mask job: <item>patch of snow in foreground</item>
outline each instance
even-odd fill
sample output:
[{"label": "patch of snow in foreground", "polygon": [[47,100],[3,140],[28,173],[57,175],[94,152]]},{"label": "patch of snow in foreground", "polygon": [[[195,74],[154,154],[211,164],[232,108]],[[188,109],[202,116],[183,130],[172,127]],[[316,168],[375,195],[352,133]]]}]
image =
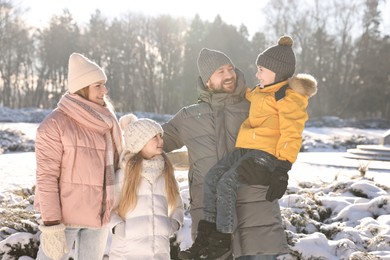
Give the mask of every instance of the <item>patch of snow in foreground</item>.
[{"label": "patch of snow in foreground", "polygon": [[[381,181],[372,181],[368,178],[359,178],[357,169],[328,167],[319,165],[311,165],[298,161],[294,166],[290,174],[291,179],[288,191],[280,201],[284,224],[290,247],[292,251],[289,255],[281,256],[280,259],[312,259],[316,257],[323,259],[353,259],[375,259],[371,257],[379,257],[376,259],[390,259],[390,201],[389,188],[383,185]],[[6,229],[12,236],[3,236],[4,240],[0,241],[0,254],[9,252],[10,248],[6,244],[26,243],[31,239],[37,245],[39,238],[39,234],[36,223],[39,216],[32,208],[33,194],[29,197],[16,195],[12,192],[21,188],[31,188],[35,182],[35,153],[0,154],[0,190],[0,216],[11,208],[20,208],[32,213],[27,223],[25,218],[20,224],[6,225],[13,227]],[[187,211],[184,222],[184,226],[177,235],[178,240],[182,249],[189,247],[193,243],[190,235],[191,219]],[[189,205],[189,198],[187,176],[187,170],[175,172],[186,207]],[[375,176],[375,180],[388,179],[389,172],[372,172],[368,170],[367,175]],[[30,225],[31,232],[20,231],[25,225]],[[0,219],[0,226],[5,225],[6,220]],[[108,253],[110,240],[108,240],[107,249]],[[24,259],[33,259],[26,256]],[[5,226],[0,231],[5,230]]]}]

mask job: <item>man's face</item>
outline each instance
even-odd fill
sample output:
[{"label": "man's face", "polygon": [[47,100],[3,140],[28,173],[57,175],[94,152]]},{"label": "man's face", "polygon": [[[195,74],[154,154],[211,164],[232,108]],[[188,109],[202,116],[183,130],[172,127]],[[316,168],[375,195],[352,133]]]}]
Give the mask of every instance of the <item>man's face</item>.
[{"label": "man's face", "polygon": [[207,87],[215,93],[233,93],[236,87],[236,74],[233,66],[229,64],[220,67],[213,73],[207,83]]}]

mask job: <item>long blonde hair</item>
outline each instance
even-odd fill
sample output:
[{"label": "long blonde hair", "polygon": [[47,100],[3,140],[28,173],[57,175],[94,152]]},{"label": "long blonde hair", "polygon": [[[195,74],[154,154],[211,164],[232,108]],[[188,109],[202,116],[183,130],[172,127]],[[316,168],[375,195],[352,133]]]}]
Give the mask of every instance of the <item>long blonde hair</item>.
[{"label": "long blonde hair", "polygon": [[[135,155],[127,160],[125,165],[124,174],[125,175],[123,184],[117,209],[119,216],[123,219],[125,219],[127,212],[128,212],[134,209],[137,203],[137,197],[139,186],[141,179],[142,163],[144,159],[141,154],[141,151]],[[174,169],[172,164],[166,154],[162,153],[164,160],[164,166],[163,173],[165,180],[165,189],[168,201],[168,206],[170,210],[174,209],[176,206],[176,202],[179,195],[180,197],[178,186],[174,174]]]}]

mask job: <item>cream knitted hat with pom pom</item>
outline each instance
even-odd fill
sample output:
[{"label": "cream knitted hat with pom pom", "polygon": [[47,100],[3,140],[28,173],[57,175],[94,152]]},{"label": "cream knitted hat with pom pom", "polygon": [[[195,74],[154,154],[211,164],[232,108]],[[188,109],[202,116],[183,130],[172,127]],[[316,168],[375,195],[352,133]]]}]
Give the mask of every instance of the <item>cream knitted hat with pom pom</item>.
[{"label": "cream knitted hat with pom pom", "polygon": [[160,124],[151,119],[143,118],[138,119],[134,114],[129,114],[122,116],[119,120],[120,125],[123,131],[124,139],[124,149],[130,152],[135,154],[141,151],[148,141],[158,134],[163,134],[163,130]]}]

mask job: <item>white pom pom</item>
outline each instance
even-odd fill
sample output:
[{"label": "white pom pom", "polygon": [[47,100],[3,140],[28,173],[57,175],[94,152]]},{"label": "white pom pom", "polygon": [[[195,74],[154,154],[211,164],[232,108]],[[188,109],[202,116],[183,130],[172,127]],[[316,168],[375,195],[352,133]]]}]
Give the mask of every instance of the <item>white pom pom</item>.
[{"label": "white pom pom", "polygon": [[138,120],[137,116],[131,113],[129,114],[124,115],[119,119],[119,123],[122,130],[124,130],[129,124],[134,122]]}]

